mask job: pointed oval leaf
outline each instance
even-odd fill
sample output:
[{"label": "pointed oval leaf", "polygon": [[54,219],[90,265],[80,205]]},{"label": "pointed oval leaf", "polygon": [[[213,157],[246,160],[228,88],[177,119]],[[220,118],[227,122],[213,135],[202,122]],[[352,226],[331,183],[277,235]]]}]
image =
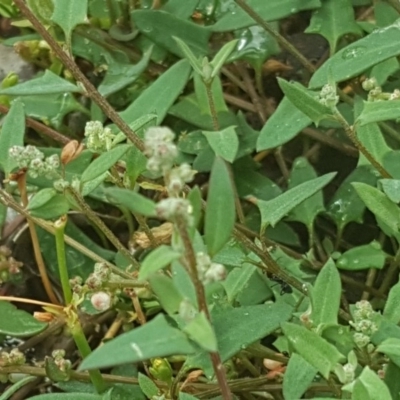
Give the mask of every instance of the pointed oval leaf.
[{"label": "pointed oval leaf", "polygon": [[12,304],[7,301],[0,301],[0,334],[13,336],[18,337],[26,337],[35,335],[44,330],[48,325],[47,323],[41,322],[37,320],[27,312],[18,309]]},{"label": "pointed oval leaf", "polygon": [[148,377],[145,375],[139,372],[138,377],[138,381],[140,389],[141,389],[148,399],[151,399],[159,394],[159,390],[155,383]]},{"label": "pointed oval leaf", "polygon": [[205,215],[205,240],[209,254],[212,256],[220,250],[229,239],[233,229],[235,221],[235,211],[234,194],[229,170],[226,162],[217,156],[212,168],[207,199],[207,203]]},{"label": "pointed oval leaf", "polygon": [[400,54],[400,49],[398,42],[400,31],[400,20],[398,20],[390,26],[374,30],[372,33],[361,39],[352,43],[339,51],[321,66],[312,77],[309,86],[311,88],[316,88],[321,87],[328,82],[329,76],[336,82],[341,82],[358,75],[372,66],[377,64],[382,61]]},{"label": "pointed oval leaf", "polygon": [[400,118],[400,101],[395,99],[396,100],[377,101],[373,102],[369,101],[364,102],[364,106],[362,111],[360,115],[356,121],[356,124],[360,124],[362,126],[375,122],[390,120],[395,120]]},{"label": "pointed oval leaf", "polygon": [[140,214],[144,216],[152,217],[156,216],[155,203],[147,198],[131,190],[119,188],[109,188],[105,190],[106,197],[111,203],[120,206],[127,207],[131,212]]},{"label": "pointed oval leaf", "polygon": [[382,187],[383,192],[387,195],[390,200],[395,203],[399,203],[400,201],[400,180],[396,179],[381,179],[379,181]]},{"label": "pointed oval leaf", "polygon": [[174,261],[181,257],[181,253],[172,249],[170,246],[162,245],[155,249],[149,254],[145,258],[141,266],[139,274],[139,279],[146,280],[149,276],[153,274],[159,270],[164,268]]},{"label": "pointed oval leaf", "polygon": [[149,277],[149,282],[152,290],[155,294],[162,308],[170,315],[176,314],[179,310],[181,304],[184,299],[174,284],[171,278],[165,275],[160,274],[156,274]]},{"label": "pointed oval leaf", "polygon": [[185,355],[195,352],[194,348],[184,333],[177,329],[170,326],[163,315],[159,315],[149,322],[142,326],[119,336],[93,351],[87,358],[85,358],[79,368],[81,370],[109,367],[129,363],[134,363],[156,357],[162,357],[181,354]]},{"label": "pointed oval leaf", "polygon": [[388,388],[382,379],[378,376],[376,372],[371,370],[368,366],[365,366],[361,374],[357,379],[356,383],[361,383],[366,392],[362,391],[360,393],[366,393],[359,396],[360,397],[355,396],[355,391],[353,391],[352,399],[357,400],[366,400],[367,398],[372,400],[376,399],[383,400],[392,400],[392,397]]},{"label": "pointed oval leaf", "polygon": [[318,370],[325,379],[328,379],[330,371],[333,371],[337,363],[344,360],[345,358],[336,348],[314,332],[307,329],[302,326],[286,322],[282,324],[282,329],[285,335],[297,353]]},{"label": "pointed oval leaf", "polygon": [[25,123],[24,104],[20,101],[14,101],[11,106],[10,110],[4,118],[0,133],[0,164],[6,175],[7,176],[17,165],[14,159],[9,156],[9,149],[13,146],[23,146],[25,130]]},{"label": "pointed oval leaf", "polygon": [[373,187],[363,183],[352,183],[352,185],[369,210],[378,218],[383,222],[395,233],[399,232],[400,222],[400,210],[397,205],[392,202],[386,195],[377,189]]},{"label": "pointed oval leaf", "polygon": [[40,77],[21,83],[11,87],[0,90],[0,94],[16,96],[54,94],[62,94],[70,92],[75,93],[79,93],[82,91],[79,87],[60,77],[49,70],[46,70],[44,74]]},{"label": "pointed oval leaf", "polygon": [[204,312],[199,312],[189,324],[184,327],[183,331],[188,334],[188,336],[200,346],[200,347],[209,352],[216,352],[218,349],[217,340],[213,329]]},{"label": "pointed oval leaf", "polygon": [[239,141],[237,135],[235,126],[231,126],[219,131],[203,131],[203,133],[207,139],[208,142],[216,155],[221,157],[229,162],[233,162],[236,156],[239,146]]},{"label": "pointed oval leaf", "polygon": [[337,324],[337,318],[340,306],[341,286],[341,280],[335,264],[330,258],[319,273],[312,290],[312,313],[311,318],[316,327],[321,324]]},{"label": "pointed oval leaf", "polygon": [[330,173],[303,183],[289,190],[269,201],[265,201],[257,199],[257,205],[260,209],[263,229],[268,225],[274,226],[295,207],[308,198],[320,190],[332,180],[337,173]]},{"label": "pointed oval leaf", "polygon": [[125,154],[132,146],[131,144],[123,144],[117,146],[106,152],[102,154],[90,163],[90,164],[82,174],[81,178],[81,182],[84,183],[95,179],[110,169],[116,162],[120,161]]},{"label": "pointed oval leaf", "polygon": [[307,116],[318,126],[320,121],[327,118],[332,119],[334,118],[331,109],[321,103],[318,99],[318,94],[310,91],[298,83],[290,83],[283,79],[278,78],[279,85],[284,93],[293,104],[303,113]]},{"label": "pointed oval leaf", "polygon": [[355,247],[345,252],[337,259],[336,264],[339,269],[346,270],[360,270],[372,268],[381,269],[383,268],[387,255],[381,248],[380,244],[375,241],[368,244]]},{"label": "pointed oval leaf", "polygon": [[390,289],[387,301],[384,308],[383,315],[385,317],[397,325],[400,321],[400,280]]},{"label": "pointed oval leaf", "polygon": [[257,151],[260,151],[277,147],[286,143],[292,139],[304,128],[311,124],[311,119],[301,111],[285,96],[275,111],[266,122],[261,131],[257,141]]}]

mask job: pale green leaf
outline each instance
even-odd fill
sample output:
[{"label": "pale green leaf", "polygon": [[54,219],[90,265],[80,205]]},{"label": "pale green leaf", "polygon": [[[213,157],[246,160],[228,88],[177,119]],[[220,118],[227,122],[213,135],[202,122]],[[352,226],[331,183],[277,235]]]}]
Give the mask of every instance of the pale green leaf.
[{"label": "pale green leaf", "polygon": [[185,326],[183,330],[191,339],[197,343],[200,347],[209,352],[215,352],[218,350],[217,341],[214,331],[204,312],[200,312]]},{"label": "pale green leaf", "polygon": [[152,251],[147,255],[142,263],[139,274],[139,279],[146,280],[149,276],[153,274],[159,270],[164,268],[174,261],[180,258],[182,253],[172,249],[170,246],[162,245]]},{"label": "pale green leaf", "polygon": [[239,146],[239,142],[235,126],[231,126],[219,131],[203,131],[203,133],[207,139],[209,144],[217,156],[221,157],[227,161],[232,163],[234,160],[238,150]]}]

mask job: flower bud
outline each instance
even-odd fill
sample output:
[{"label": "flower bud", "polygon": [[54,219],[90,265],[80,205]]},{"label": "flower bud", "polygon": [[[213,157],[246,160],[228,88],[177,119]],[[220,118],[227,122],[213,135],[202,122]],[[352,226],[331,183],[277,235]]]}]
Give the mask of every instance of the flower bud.
[{"label": "flower bud", "polygon": [[103,292],[97,292],[93,294],[91,298],[91,302],[94,308],[99,311],[104,311],[108,310],[111,306],[111,297],[109,293]]},{"label": "flower bud", "polygon": [[77,158],[83,150],[84,146],[81,142],[80,144],[77,140],[72,140],[66,144],[63,148],[61,152],[61,162],[64,166],[65,165]]}]

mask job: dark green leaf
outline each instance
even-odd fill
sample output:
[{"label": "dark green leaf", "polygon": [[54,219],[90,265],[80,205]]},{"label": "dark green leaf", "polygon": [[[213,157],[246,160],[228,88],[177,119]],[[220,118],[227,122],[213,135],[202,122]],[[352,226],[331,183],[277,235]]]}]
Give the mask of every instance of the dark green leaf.
[{"label": "dark green leaf", "polygon": [[310,364],[318,370],[325,379],[328,379],[330,371],[332,371],[338,362],[343,361],[344,357],[336,348],[321,337],[316,333],[305,328],[305,327],[291,323],[286,322],[282,324],[282,329],[285,335],[297,353],[305,359]]},{"label": "dark green leaf", "polygon": [[186,355],[194,352],[194,348],[183,333],[177,329],[170,326],[164,316],[159,315],[144,325],[129,332],[123,334],[93,351],[83,362],[80,366],[79,370],[108,367],[129,363],[134,363],[156,357],[161,357],[181,354]]},{"label": "dark green leaf", "polygon": [[32,79],[30,80],[5,89],[0,89],[0,94],[10,95],[17,96],[33,95],[56,94],[63,94],[68,92],[77,93],[81,92],[80,88],[55,74],[49,70],[46,70],[44,74],[38,78]]},{"label": "dark green leaf", "polygon": [[77,400],[78,397],[79,399],[80,400],[107,400],[102,395],[83,393],[48,393],[50,394],[45,394],[34,396],[29,398],[29,400]]},{"label": "dark green leaf", "polygon": [[[63,215],[67,214],[70,208],[70,204],[65,196],[59,193],[54,193],[54,196],[53,196],[43,203],[39,198],[35,203],[35,198],[43,191],[41,191],[35,195],[33,199],[29,202],[28,209],[31,215],[42,219],[49,220],[57,218]],[[45,190],[52,190],[50,189],[42,189]]]},{"label": "dark green leaf", "polygon": [[264,201],[257,198],[257,205],[260,209],[262,221],[262,230],[268,225],[274,226],[295,207],[308,198],[320,190],[332,180],[336,173],[330,173],[303,183],[289,190],[269,201]]},{"label": "dark green leaf", "polygon": [[166,49],[179,57],[185,56],[177,44],[173,37],[177,37],[185,41],[185,44],[188,45],[196,57],[207,55],[209,53],[208,42],[211,32],[210,30],[192,22],[181,19],[165,11],[145,10],[137,10],[132,13],[132,18],[138,30],[144,35],[160,46]]},{"label": "dark green leaf", "polygon": [[105,190],[105,193],[110,202],[110,203],[128,208],[131,212],[140,214],[144,216],[153,217],[157,214],[155,210],[156,205],[153,201],[131,190],[119,188],[109,188]]},{"label": "dark green leaf", "polygon": [[117,162],[121,160],[125,153],[129,150],[132,145],[130,144],[123,144],[117,146],[102,154],[91,162],[90,164],[82,174],[81,178],[81,182],[84,183],[95,179],[107,171]]},{"label": "dark green leaf", "polygon": [[284,93],[291,102],[303,113],[307,116],[318,126],[319,122],[324,119],[333,119],[333,114],[331,109],[321,103],[318,98],[318,94],[310,91],[305,88],[299,83],[290,83],[284,80],[285,79],[278,78],[279,85]]},{"label": "dark green leaf", "polygon": [[340,276],[334,262],[330,258],[319,273],[315,282],[312,292],[311,301],[312,299],[312,314],[311,318],[316,327],[321,324],[331,325],[329,324],[337,324],[337,319],[340,306],[341,286]]},{"label": "dark green leaf", "polygon": [[27,337],[35,335],[44,330],[48,325],[47,323],[41,322],[37,320],[27,312],[18,309],[12,304],[7,301],[0,301],[0,334],[13,336],[16,337]]},{"label": "dark green leaf", "polygon": [[385,304],[383,315],[385,317],[397,325],[400,321],[400,282],[398,282],[390,289],[389,293],[388,298]]},{"label": "dark green leaf", "polygon": [[[298,12],[298,11],[316,8],[320,6],[320,0],[270,0],[266,1],[254,0],[248,0],[247,2],[262,19],[268,21],[274,21],[289,16]],[[232,3],[225,15],[215,24],[212,26],[212,30],[216,32],[224,32],[247,27],[256,24],[252,18],[236,4]]]},{"label": "dark green leaf", "polygon": [[355,247],[349,250],[344,253],[337,259],[336,264],[339,269],[346,270],[361,270],[371,268],[382,269],[385,263],[385,260],[387,256],[385,252],[381,248],[380,244],[375,241],[368,244]]},{"label": "dark green leaf", "polygon": [[220,158],[216,157],[211,174],[207,199],[207,204],[205,216],[205,240],[209,254],[212,256],[220,250],[229,239],[235,222],[235,209],[234,194],[229,170],[227,164]]},{"label": "dark green leaf", "polygon": [[159,270],[164,268],[174,261],[181,257],[181,253],[172,249],[170,246],[162,245],[152,251],[147,255],[142,264],[140,270],[139,275],[139,279],[146,280],[149,276],[153,274]]},{"label": "dark green leaf", "polygon": [[374,65],[389,58],[396,56],[400,54],[400,49],[397,45],[400,27],[397,21],[394,24],[374,31],[365,37],[348,45],[333,56],[320,67],[313,76],[310,82],[310,88],[316,88],[321,87],[328,82],[329,75],[336,82],[340,82],[351,78],[358,75],[362,72]]},{"label": "dark green leaf", "polygon": [[24,142],[25,128],[25,121],[24,106],[22,102],[18,101],[14,101],[12,104],[10,109],[3,121],[0,133],[0,164],[6,176],[17,166],[15,160],[9,156],[9,149],[13,146],[23,146]]}]

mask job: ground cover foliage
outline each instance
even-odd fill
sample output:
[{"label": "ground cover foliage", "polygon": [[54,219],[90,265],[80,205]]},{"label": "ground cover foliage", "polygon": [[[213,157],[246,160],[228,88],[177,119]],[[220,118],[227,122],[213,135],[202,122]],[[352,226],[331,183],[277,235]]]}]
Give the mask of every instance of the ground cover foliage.
[{"label": "ground cover foliage", "polygon": [[399,266],[400,188],[399,159],[400,77],[399,72],[400,6],[397,1],[343,0],[1,0],[0,5],[2,45],[11,46],[34,67],[33,78],[23,81],[12,71],[0,84],[0,164],[3,180],[0,190],[0,222],[2,229],[0,253],[0,399],[66,400],[71,399],[275,399],[294,400],[306,398],[369,400],[400,399],[400,301]]}]

